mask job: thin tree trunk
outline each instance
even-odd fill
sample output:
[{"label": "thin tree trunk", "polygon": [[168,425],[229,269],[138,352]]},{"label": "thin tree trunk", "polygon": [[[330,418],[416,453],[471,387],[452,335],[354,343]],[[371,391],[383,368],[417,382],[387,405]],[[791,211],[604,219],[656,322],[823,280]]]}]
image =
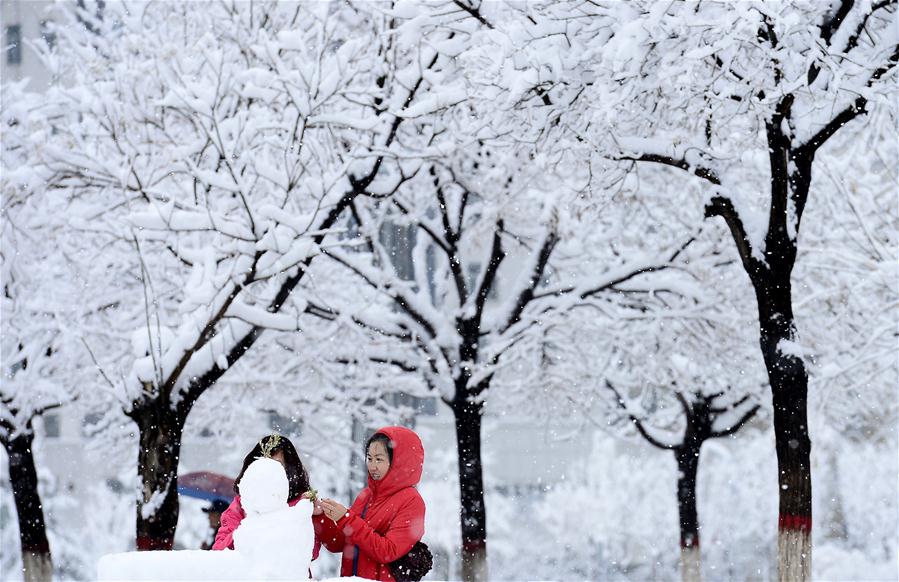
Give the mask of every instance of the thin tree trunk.
[{"label": "thin tree trunk", "polygon": [[840,487],[839,471],[839,460],[837,452],[832,450],[828,456],[829,458],[827,465],[831,471],[827,482],[829,491],[825,498],[829,500],[827,506],[829,510],[828,528],[825,534],[827,538],[841,542],[848,541],[848,532]]},{"label": "thin tree trunk", "polygon": [[452,408],[455,416],[460,492],[462,548],[462,579],[467,582],[483,582],[488,579],[487,556],[486,512],[484,496],[483,475],[481,456],[481,426],[482,404],[467,402],[465,388],[457,388],[458,397]]},{"label": "thin tree trunk", "polygon": [[760,343],[772,390],[774,418],[775,444],[778,462],[779,493],[778,548],[779,579],[785,582],[808,581],[811,575],[811,538],[812,510],[810,458],[811,446],[808,429],[807,406],[808,374],[801,358],[783,350],[784,343],[796,340],[792,307],[790,278],[788,274],[772,277],[756,288],[759,305],[759,315],[761,332]]},{"label": "thin tree trunk", "polygon": [[677,493],[680,527],[680,568],[683,582],[701,582],[701,562],[698,514],[696,504],[696,483],[701,442],[691,440],[674,450],[679,471],[677,486]]},{"label": "thin tree trunk", "polygon": [[52,579],[52,560],[38,486],[38,480],[32,451],[33,435],[29,421],[25,432],[8,441],[4,438],[4,443],[9,459],[9,473],[18,518],[24,578],[26,582],[48,581]]},{"label": "thin tree trunk", "polygon": [[141,491],[137,502],[136,546],[138,550],[172,550],[179,511],[177,492],[177,474],[183,425],[174,411],[158,410],[155,406],[133,411],[132,417],[138,425],[140,444],[138,458],[138,470],[141,486]]}]

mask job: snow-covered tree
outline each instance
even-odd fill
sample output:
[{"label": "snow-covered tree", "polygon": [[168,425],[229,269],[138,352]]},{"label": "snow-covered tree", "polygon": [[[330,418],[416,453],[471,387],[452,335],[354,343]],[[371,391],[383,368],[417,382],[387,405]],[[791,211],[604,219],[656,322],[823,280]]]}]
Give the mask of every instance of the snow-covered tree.
[{"label": "snow-covered tree", "polygon": [[54,250],[53,239],[45,235],[56,230],[41,228],[54,221],[46,213],[37,196],[30,195],[35,176],[27,166],[28,153],[35,142],[39,142],[47,127],[30,121],[27,95],[21,82],[3,85],[2,132],[2,246],[0,252],[2,292],[0,303],[3,321],[0,349],[3,369],[0,385],[0,439],[7,454],[9,475],[19,527],[23,574],[26,580],[46,580],[51,578],[53,567],[33,450],[35,420],[46,412],[70,402],[77,395],[76,384],[67,381],[65,369],[81,354],[75,354],[68,329],[68,314],[74,309],[67,302],[71,288],[66,279],[66,273],[44,268]]},{"label": "snow-covered tree", "polygon": [[75,257],[96,257],[95,249],[103,249],[102,260],[85,260],[77,267],[88,293],[121,306],[93,321],[106,329],[133,331],[130,344],[119,340],[109,354],[96,354],[105,380],[139,430],[138,470],[142,484],[137,506],[137,542],[141,549],[170,548],[177,517],[176,475],[182,430],[193,403],[256,343],[265,330],[295,331],[306,304],[292,295],[322,243],[355,197],[403,179],[399,160],[412,158],[400,139],[404,112],[433,91],[438,79],[429,74],[440,55],[425,45],[396,46],[393,16],[376,5],[339,5],[328,3],[222,3],[210,4],[102,3],[79,10],[59,31],[57,52],[47,55],[47,65],[68,80],[45,98],[56,131],[33,163],[49,171],[47,183],[68,208]]},{"label": "snow-covered tree", "polygon": [[[757,297],[760,340],[772,391],[781,508],[778,528],[781,577],[785,579],[807,579],[811,570],[811,482],[807,409],[808,371],[801,357],[794,318],[791,275],[797,254],[800,224],[809,196],[817,153],[846,123],[869,123],[866,113],[895,106],[889,97],[898,53],[894,3],[845,1],[821,3],[593,3],[559,3],[540,11],[522,9],[520,43],[531,50],[506,50],[506,62],[528,80],[524,94],[544,99],[547,134],[568,131],[593,155],[633,165],[661,164],[692,178],[691,188],[704,183],[702,203],[707,216],[724,218]],[[563,56],[539,50],[546,47],[562,47]]]},{"label": "snow-covered tree", "polygon": [[567,133],[583,146],[583,155],[622,161],[622,168],[656,163],[684,173],[686,189],[702,188],[701,203],[707,216],[720,216],[726,222],[757,297],[760,340],[772,390],[781,509],[778,528],[781,577],[807,580],[811,570],[811,482],[807,409],[808,371],[802,359],[794,318],[791,275],[796,261],[800,225],[811,188],[816,155],[843,126],[851,122],[872,125],[867,112],[896,108],[890,94],[898,52],[895,2],[860,2],[846,0],[822,3],[704,2],[700,4],[647,2],[566,2],[506,9],[481,5],[476,14],[487,30],[484,38],[494,39],[491,72],[504,71],[495,84],[498,95],[517,102],[521,115],[542,121],[540,137],[561,147],[573,147]]},{"label": "snow-covered tree", "polygon": [[[618,311],[585,318],[583,308],[555,321],[542,335],[541,358],[531,365],[543,388],[532,403],[514,401],[536,419],[541,417],[541,410],[576,420],[574,431],[591,424],[618,437],[635,435],[658,449],[673,452],[678,471],[677,496],[665,496],[677,505],[682,573],[684,580],[701,580],[700,540],[702,527],[699,520],[696,491],[702,447],[708,440],[731,436],[756,415],[765,384],[764,369],[748,335],[754,314],[738,303],[739,294],[734,292],[740,267],[734,252],[727,247],[726,230],[711,224],[693,241],[682,266],[694,291],[678,293],[658,294],[655,302],[645,299]],[[663,190],[664,184],[651,175],[641,180],[638,187]],[[734,368],[739,369],[739,378],[730,379]],[[714,258],[703,262],[703,254]]]},{"label": "snow-covered tree", "polygon": [[[622,52],[604,63],[604,76],[614,78],[617,85],[607,83],[607,116],[633,111],[635,104],[652,115],[629,115],[613,125],[608,151],[618,148],[617,158],[668,165],[707,182],[706,215],[722,217],[728,226],[757,296],[761,347],[771,383],[780,486],[779,557],[781,579],[806,580],[811,574],[811,473],[807,407],[808,373],[801,356],[793,310],[792,273],[797,255],[800,225],[809,196],[816,154],[840,128],[874,109],[890,106],[890,78],[899,56],[894,5],[846,1],[825,5],[733,4],[673,5],[670,10],[651,3],[628,7],[626,26],[612,36],[608,45]],[[697,19],[706,23],[701,32],[686,22]]]},{"label": "snow-covered tree", "polygon": [[[655,429],[726,432],[740,425],[751,404],[720,413],[716,401],[733,404],[762,383],[746,361],[764,359],[773,396],[780,499],[780,575],[804,580],[810,573],[811,469],[807,388],[842,438],[894,441],[885,424],[895,419],[895,326],[881,317],[895,308],[894,211],[895,105],[888,94],[897,58],[894,2],[847,0],[822,3],[632,2],[475,3],[455,2],[229,3],[80,2],[58,8],[70,17],[57,33],[59,52],[44,51],[47,64],[65,82],[41,97],[4,98],[4,146],[22,143],[23,150],[3,159],[3,423],[5,435],[30,436],[29,418],[72,397],[110,402],[106,421],[126,413],[139,428],[137,535],[139,548],[170,548],[177,518],[176,477],[183,428],[197,400],[215,386],[273,410],[375,400],[387,391],[438,394],[456,415],[464,578],[486,579],[487,519],[481,456],[481,417],[491,405],[517,403],[541,418],[563,413],[582,420],[617,406],[604,380],[619,388],[639,428],[665,446]],[[763,359],[730,341],[748,346],[746,306],[757,312]],[[731,263],[749,275],[758,303],[737,306],[742,295]],[[276,386],[290,377],[292,393],[271,399],[250,386]],[[614,537],[615,552],[628,544],[599,525],[590,544]],[[697,231],[725,232],[728,251]],[[685,477],[696,437],[682,442]],[[25,473],[12,480],[37,495],[36,482]],[[692,521],[681,516],[682,540],[693,540]],[[24,115],[34,122],[10,131],[7,120]],[[689,361],[682,367],[665,366],[674,350]],[[667,340],[694,343],[664,350]],[[702,212],[725,220],[702,223]],[[712,397],[728,384],[740,390]],[[683,508],[691,501],[686,477]],[[656,395],[672,404],[660,411]],[[765,442],[754,440],[754,460]]]},{"label": "snow-covered tree", "polygon": [[[642,236],[634,237],[635,247],[615,248],[616,229],[603,229],[628,215],[633,222],[649,219],[621,205],[603,215],[569,215],[563,203],[576,180],[555,175],[526,151],[474,142],[439,161],[399,188],[388,201],[358,199],[353,205],[354,230],[358,240],[351,248],[329,248],[322,252],[347,271],[349,283],[336,287],[315,283],[318,298],[307,292],[312,312],[326,319],[339,319],[370,333],[370,348],[356,351],[352,361],[370,361],[414,374],[452,410],[455,419],[460,495],[463,579],[486,579],[486,512],[481,451],[481,427],[492,384],[499,382],[525,393],[540,387],[511,368],[510,362],[530,358],[539,361],[539,330],[561,313],[596,302],[614,310],[618,300],[630,303],[635,310],[653,290],[664,294],[679,277],[656,274],[678,264],[687,242],[665,229],[641,244]],[[317,266],[329,269],[325,281],[341,281],[323,261]],[[360,295],[358,281],[370,290]],[[600,241],[613,244],[610,252]]]}]

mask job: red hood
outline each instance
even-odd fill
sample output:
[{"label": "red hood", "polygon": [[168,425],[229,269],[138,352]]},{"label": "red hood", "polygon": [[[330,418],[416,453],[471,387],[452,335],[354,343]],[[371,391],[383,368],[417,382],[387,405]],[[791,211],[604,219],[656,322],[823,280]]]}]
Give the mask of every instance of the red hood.
[{"label": "red hood", "polygon": [[388,496],[404,488],[414,486],[420,482],[424,461],[424,450],[420,439],[414,431],[403,427],[394,426],[381,428],[376,432],[385,435],[393,442],[393,457],[389,471],[381,480],[377,481],[368,476],[368,486],[374,496],[379,497]]}]

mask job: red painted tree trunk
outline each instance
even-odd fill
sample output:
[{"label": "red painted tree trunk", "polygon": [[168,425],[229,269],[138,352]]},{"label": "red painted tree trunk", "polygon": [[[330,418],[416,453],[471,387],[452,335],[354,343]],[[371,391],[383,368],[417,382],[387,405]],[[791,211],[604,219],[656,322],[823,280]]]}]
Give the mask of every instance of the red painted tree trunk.
[{"label": "red painted tree trunk", "polygon": [[786,275],[772,277],[767,283],[756,288],[759,303],[760,343],[772,390],[775,440],[778,468],[779,498],[778,542],[779,578],[783,580],[809,580],[811,576],[812,486],[810,457],[811,445],[808,428],[807,409],[808,373],[801,358],[784,349],[784,342],[794,342],[795,332],[791,296],[790,276]]}]

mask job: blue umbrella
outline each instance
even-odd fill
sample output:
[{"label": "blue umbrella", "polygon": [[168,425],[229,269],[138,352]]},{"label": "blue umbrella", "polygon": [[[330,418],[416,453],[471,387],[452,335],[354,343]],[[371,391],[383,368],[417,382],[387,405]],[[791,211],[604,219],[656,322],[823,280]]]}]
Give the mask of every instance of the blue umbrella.
[{"label": "blue umbrella", "polygon": [[234,479],[215,473],[203,471],[184,474],[178,477],[178,493],[190,497],[211,501],[220,501],[230,504],[234,496]]}]

